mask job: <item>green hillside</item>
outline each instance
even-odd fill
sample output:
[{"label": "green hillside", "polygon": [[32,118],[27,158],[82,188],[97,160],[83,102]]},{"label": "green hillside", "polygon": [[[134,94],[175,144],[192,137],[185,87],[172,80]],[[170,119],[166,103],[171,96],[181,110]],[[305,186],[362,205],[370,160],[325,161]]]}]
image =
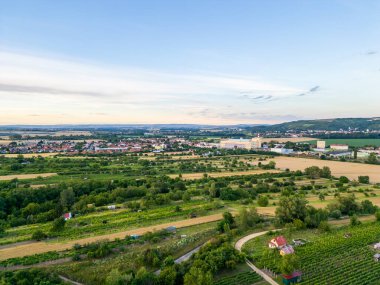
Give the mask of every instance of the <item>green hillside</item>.
[{"label": "green hillside", "polygon": [[296,131],[317,130],[326,130],[331,131],[343,129],[343,130],[354,129],[364,131],[368,129],[371,130],[380,130],[380,116],[375,118],[341,118],[333,119],[311,120],[303,120],[283,123],[274,125],[266,126],[257,126],[252,128],[253,131],[287,131],[292,130]]}]

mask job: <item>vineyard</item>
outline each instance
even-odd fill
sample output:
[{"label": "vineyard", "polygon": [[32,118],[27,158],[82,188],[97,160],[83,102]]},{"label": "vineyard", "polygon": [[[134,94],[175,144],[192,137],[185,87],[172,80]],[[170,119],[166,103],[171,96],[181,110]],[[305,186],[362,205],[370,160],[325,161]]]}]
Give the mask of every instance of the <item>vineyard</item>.
[{"label": "vineyard", "polygon": [[[302,284],[308,285],[321,284],[363,284],[379,284],[380,268],[380,263],[374,261],[373,255],[376,253],[372,245],[380,241],[380,225],[376,223],[372,224],[364,225],[353,228],[345,228],[334,233],[325,235],[318,237],[311,243],[296,249],[296,253],[301,259],[303,278]],[[352,235],[346,238],[344,236],[347,231]]]},{"label": "vineyard", "polygon": [[259,275],[254,272],[243,272],[235,275],[222,278],[214,283],[214,285],[250,285],[254,284],[263,280]]}]

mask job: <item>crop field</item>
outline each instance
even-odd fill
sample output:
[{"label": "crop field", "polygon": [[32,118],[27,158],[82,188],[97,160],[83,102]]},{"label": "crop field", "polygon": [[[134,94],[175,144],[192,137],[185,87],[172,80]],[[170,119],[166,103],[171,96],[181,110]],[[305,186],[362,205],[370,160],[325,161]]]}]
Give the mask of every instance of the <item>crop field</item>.
[{"label": "crop field", "polygon": [[[350,146],[351,147],[355,147],[374,146],[379,147],[380,145],[380,139],[367,139],[363,138],[365,139],[326,139],[326,145],[329,146],[332,144],[346,144]],[[310,143],[315,144],[317,143],[317,140],[313,139],[309,141],[306,142]]]},{"label": "crop field", "polygon": [[349,179],[353,179],[357,180],[359,176],[364,176],[368,175],[370,177],[370,181],[374,183],[380,183],[380,165],[371,165],[367,164],[346,162],[311,159],[304,158],[284,157],[277,157],[270,160],[276,161],[276,167],[283,169],[289,169],[292,171],[300,170],[303,171],[306,167],[317,166],[321,167],[328,166],[331,170],[332,174],[337,177],[344,176],[348,177]]},{"label": "crop field", "polygon": [[214,283],[216,285],[251,285],[261,283],[262,279],[259,275],[254,272],[250,271],[245,272],[239,273],[235,275],[222,278]]},{"label": "crop field", "polygon": [[5,181],[15,179],[15,178],[20,179],[32,179],[40,177],[45,178],[55,176],[58,174],[56,173],[39,173],[37,174],[22,174],[8,175],[0,176],[0,181]]},{"label": "crop field", "polygon": [[282,137],[280,138],[263,138],[262,141],[268,143],[272,141],[275,141],[279,143],[294,142],[292,143],[308,142],[312,140],[315,140],[315,138],[305,137],[299,137],[295,138],[291,137],[292,138],[286,138]]},{"label": "crop field", "polygon": [[[310,285],[318,284],[325,285],[332,284],[336,285],[345,284],[376,284],[380,275],[380,263],[375,261],[373,257],[378,251],[373,248],[373,244],[380,242],[380,226],[378,222],[373,222],[354,227],[345,226],[334,230],[330,233],[321,233],[316,230],[309,230],[299,231],[292,233],[283,233],[288,241],[297,238],[305,239],[309,242],[304,245],[295,248],[296,253],[300,258],[301,270],[303,275],[301,284]],[[269,235],[255,239],[247,243],[244,247],[245,251],[256,256],[267,247],[267,241],[271,239]]]}]

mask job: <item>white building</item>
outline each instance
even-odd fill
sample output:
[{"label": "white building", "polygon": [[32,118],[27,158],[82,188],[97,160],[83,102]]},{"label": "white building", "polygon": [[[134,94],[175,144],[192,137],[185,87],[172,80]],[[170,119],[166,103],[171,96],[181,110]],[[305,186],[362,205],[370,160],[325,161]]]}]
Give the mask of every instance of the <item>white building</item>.
[{"label": "white building", "polygon": [[261,138],[245,139],[239,138],[241,139],[224,139],[220,141],[220,148],[227,149],[244,149],[261,148],[262,144],[261,142]]},{"label": "white building", "polygon": [[270,151],[273,152],[286,155],[289,154],[293,153],[293,149],[289,149],[277,147],[273,148],[271,148]]},{"label": "white building", "polygon": [[326,147],[326,141],[317,141],[317,149],[325,149]]},{"label": "white building", "polygon": [[331,144],[330,147],[331,150],[338,150],[345,151],[349,150],[349,146],[344,144]]}]

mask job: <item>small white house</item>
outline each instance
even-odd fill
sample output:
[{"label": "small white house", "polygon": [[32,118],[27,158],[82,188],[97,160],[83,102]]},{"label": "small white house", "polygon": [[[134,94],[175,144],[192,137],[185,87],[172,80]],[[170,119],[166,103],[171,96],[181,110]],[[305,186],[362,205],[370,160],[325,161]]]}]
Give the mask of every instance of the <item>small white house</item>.
[{"label": "small white house", "polygon": [[380,248],[380,243],[376,243],[374,246],[375,251],[376,250],[379,250]]},{"label": "small white house", "polygon": [[106,207],[110,210],[112,210],[116,209],[116,205],[110,205]]}]

